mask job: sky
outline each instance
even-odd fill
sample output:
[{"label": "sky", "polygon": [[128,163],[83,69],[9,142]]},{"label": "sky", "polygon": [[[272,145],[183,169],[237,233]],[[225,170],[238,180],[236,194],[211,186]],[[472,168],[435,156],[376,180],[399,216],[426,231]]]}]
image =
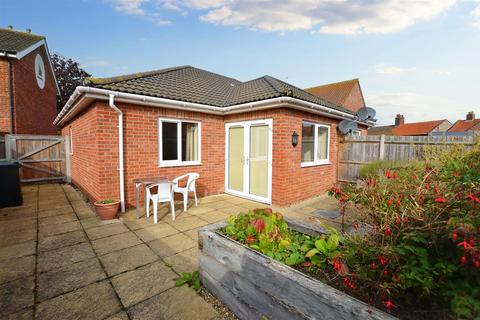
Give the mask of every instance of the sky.
[{"label": "sky", "polygon": [[33,33],[46,36],[49,50],[80,62],[83,68],[96,77],[106,77],[183,65],[190,65],[244,81],[269,75],[303,88],[355,78],[359,78],[367,105],[376,109],[379,124],[392,124],[397,113],[405,114],[406,122],[446,119],[453,121],[464,118],[468,111],[475,111],[480,117],[480,80],[480,0],[211,0],[0,0],[0,27],[11,25],[18,30],[32,29]]}]

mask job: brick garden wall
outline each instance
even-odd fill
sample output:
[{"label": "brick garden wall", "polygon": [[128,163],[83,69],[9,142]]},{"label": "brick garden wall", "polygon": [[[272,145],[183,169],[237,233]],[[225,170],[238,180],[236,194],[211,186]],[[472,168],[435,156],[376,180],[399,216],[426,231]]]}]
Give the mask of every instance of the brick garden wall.
[{"label": "brick garden wall", "polygon": [[[217,194],[224,191],[225,177],[225,123],[258,119],[273,119],[273,141],[272,200],[274,204],[282,205],[300,201],[323,193],[336,181],[338,145],[336,129],[337,120],[304,113],[294,110],[283,108],[232,115],[224,117],[164,108],[147,107],[121,103],[115,103],[124,112],[124,136],[125,196],[127,205],[133,206],[135,202],[133,179],[140,177],[161,176],[170,179],[189,172],[196,172],[200,174],[196,191],[201,195]],[[76,120],[64,126],[61,135],[68,135],[68,129],[71,125],[73,131],[72,180],[86,192],[92,200],[111,197],[119,198],[118,165],[118,124],[117,115],[108,107],[106,102],[97,102],[95,106],[76,118]],[[158,117],[201,121],[201,165],[161,168],[158,164]],[[303,120],[330,125],[330,164],[305,168],[301,168],[301,137],[298,145],[294,148],[291,143],[291,137],[294,130],[301,135]]]}]

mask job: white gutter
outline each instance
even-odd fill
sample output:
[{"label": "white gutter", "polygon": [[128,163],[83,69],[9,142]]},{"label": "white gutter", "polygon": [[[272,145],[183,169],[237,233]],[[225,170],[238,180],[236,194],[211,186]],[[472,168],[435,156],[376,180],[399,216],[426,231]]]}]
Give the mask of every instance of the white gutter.
[{"label": "white gutter", "polygon": [[118,115],[118,138],[119,160],[119,175],[120,191],[120,195],[121,211],[125,213],[124,182],[124,163],[123,140],[123,113],[119,108],[115,106],[114,101],[114,94],[109,94],[109,105],[112,109],[116,111]]},{"label": "white gutter", "polygon": [[[236,105],[222,108],[203,104],[180,101],[134,94],[120,92],[90,87],[78,86],[62,110],[54,121],[54,125],[60,125],[65,122],[77,111],[76,109],[79,104],[74,104],[81,95],[88,98],[89,97],[96,99],[106,99],[111,95],[115,95],[116,101],[127,102],[156,107],[167,107],[189,111],[201,112],[210,114],[225,115],[258,110],[262,110],[285,106],[338,119],[344,119],[357,120],[354,115],[337,110],[317,104],[290,97],[281,97]],[[358,123],[370,126],[374,124],[373,122],[365,122],[357,121]],[[70,108],[73,103],[74,105]]]}]

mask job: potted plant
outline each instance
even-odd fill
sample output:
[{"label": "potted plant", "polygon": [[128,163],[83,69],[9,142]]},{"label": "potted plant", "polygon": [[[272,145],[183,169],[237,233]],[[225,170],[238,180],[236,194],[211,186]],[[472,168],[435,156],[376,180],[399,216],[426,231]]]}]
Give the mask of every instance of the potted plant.
[{"label": "potted plant", "polygon": [[100,220],[108,220],[113,219],[115,218],[117,214],[119,209],[120,201],[112,199],[106,199],[102,200],[99,200],[95,202],[94,203],[97,215],[102,219]]}]

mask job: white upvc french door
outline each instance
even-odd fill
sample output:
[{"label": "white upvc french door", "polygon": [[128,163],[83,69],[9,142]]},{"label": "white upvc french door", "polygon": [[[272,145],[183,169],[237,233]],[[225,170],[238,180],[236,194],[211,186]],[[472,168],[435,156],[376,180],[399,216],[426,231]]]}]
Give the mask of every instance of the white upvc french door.
[{"label": "white upvc french door", "polygon": [[225,139],[226,143],[225,166],[225,189],[227,193],[266,203],[271,203],[272,187],[272,119],[260,120],[230,123],[226,124],[225,130],[226,134]]}]

